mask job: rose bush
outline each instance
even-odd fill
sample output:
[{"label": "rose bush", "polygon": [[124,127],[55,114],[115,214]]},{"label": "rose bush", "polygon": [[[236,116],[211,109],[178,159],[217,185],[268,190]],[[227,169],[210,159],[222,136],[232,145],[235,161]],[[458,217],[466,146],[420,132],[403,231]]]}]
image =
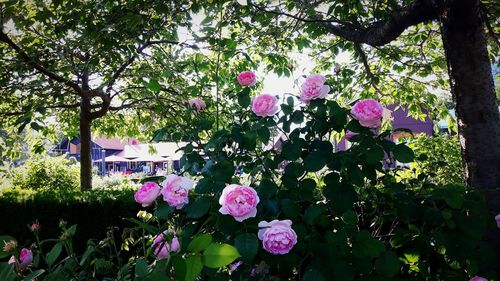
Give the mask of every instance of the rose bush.
[{"label": "rose bush", "polygon": [[[493,253],[479,244],[487,228],[495,228],[496,220],[486,213],[481,195],[460,185],[437,185],[422,178],[403,182],[398,180],[397,171],[388,168],[387,163],[398,161],[405,163],[414,161],[414,152],[404,144],[395,144],[387,139],[391,132],[382,128],[383,108],[376,100],[361,100],[348,107],[326,98],[330,89],[325,76],[313,75],[306,79],[299,96],[289,98],[275,110],[275,100],[270,98],[254,106],[248,81],[233,89],[238,102],[229,113],[235,122],[217,128],[212,116],[202,111],[194,115],[188,110],[184,118],[191,121],[186,125],[182,139],[189,143],[182,149],[182,175],[169,175],[160,186],[146,182],[136,193],[136,201],[145,208],[138,215],[138,219],[129,219],[135,225],[122,234],[124,241],[118,248],[112,236],[99,244],[89,243],[89,250],[81,256],[74,254],[66,241],[73,233],[66,229],[56,244],[65,245],[69,259],[58,258],[53,249],[44,255],[44,246],[36,247],[34,255],[39,261],[26,271],[17,270],[20,277],[36,273],[48,277],[58,274],[62,276],[112,276],[117,280],[249,280],[468,280],[472,278],[495,278]],[[339,152],[332,143],[350,131],[352,146],[347,150]],[[70,261],[75,259],[80,266],[64,271]],[[34,270],[41,267],[49,268],[42,272]]]}]

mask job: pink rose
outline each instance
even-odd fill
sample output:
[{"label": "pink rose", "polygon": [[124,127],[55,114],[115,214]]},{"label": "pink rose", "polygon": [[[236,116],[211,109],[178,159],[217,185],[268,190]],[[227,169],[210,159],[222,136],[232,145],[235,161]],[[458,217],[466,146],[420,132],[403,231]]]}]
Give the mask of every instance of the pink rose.
[{"label": "pink rose", "polygon": [[251,71],[242,71],[237,77],[237,79],[240,85],[245,86],[252,86],[256,84],[256,78],[255,74]]},{"label": "pink rose", "polygon": [[168,240],[166,236],[167,231],[166,231],[156,237],[153,242],[151,246],[153,248],[153,252],[157,257],[158,261],[169,257],[171,252],[176,252],[180,250],[180,244],[177,237],[175,235],[172,239],[171,243],[169,244],[167,240]]},{"label": "pink rose", "polygon": [[165,181],[162,182],[163,189],[161,191],[164,201],[168,203],[169,206],[174,207],[180,209],[189,202],[188,195],[188,191],[193,187],[193,181],[187,178],[171,174],[167,176]]},{"label": "pink rose", "polygon": [[499,214],[495,216],[496,223],[498,228],[500,228],[500,214]]},{"label": "pink rose", "polygon": [[219,204],[222,206],[219,210],[219,212],[225,215],[228,214],[234,217],[235,220],[239,222],[251,217],[255,217],[257,213],[256,207],[260,200],[258,196],[256,191],[251,187],[234,184],[232,184],[225,187],[219,200]]},{"label": "pink rose", "polygon": [[322,99],[326,97],[330,90],[330,86],[324,84],[326,80],[324,76],[319,74],[314,74],[307,77],[305,82],[301,85],[301,90],[300,100],[307,104],[312,100],[317,99]]},{"label": "pink rose", "polygon": [[488,281],[487,279],[482,277],[476,276],[472,277],[469,281]]},{"label": "pink rose", "polygon": [[265,250],[272,254],[277,254],[281,255],[286,254],[290,251],[297,242],[297,236],[295,232],[291,227],[292,223],[290,220],[274,220],[270,222],[262,221],[258,224],[259,228],[258,235],[259,239],[263,241],[263,246]]},{"label": "pink rose", "polygon": [[160,187],[154,182],[145,182],[135,194],[134,197],[135,201],[139,203],[144,207],[150,206],[156,199],[160,193]]},{"label": "pink rose", "polygon": [[193,98],[188,101],[190,107],[194,107],[197,112],[205,109],[206,107],[206,106],[205,102],[201,99],[197,98]]},{"label": "pink rose", "polygon": [[22,271],[32,264],[33,260],[33,255],[31,250],[27,248],[22,248],[19,255],[19,260],[18,260],[13,256],[12,255],[8,262],[10,264],[15,264],[16,268],[18,271]]},{"label": "pink rose", "polygon": [[381,125],[381,119],[383,115],[384,109],[376,100],[372,99],[365,99],[357,102],[356,103],[351,110],[351,114],[354,119],[357,119],[362,126],[370,128],[379,128]]},{"label": "pink rose", "polygon": [[348,130],[347,130],[344,136],[345,138],[345,139],[349,140],[354,136],[358,135],[359,134]]},{"label": "pink rose", "polygon": [[276,114],[279,110],[278,104],[278,100],[275,96],[268,94],[262,94],[252,99],[252,111],[258,116],[264,117],[268,116],[272,116]]},{"label": "pink rose", "polygon": [[31,232],[35,233],[39,231],[41,226],[40,225],[37,219],[36,221],[31,224],[33,225],[28,225],[29,228]]}]

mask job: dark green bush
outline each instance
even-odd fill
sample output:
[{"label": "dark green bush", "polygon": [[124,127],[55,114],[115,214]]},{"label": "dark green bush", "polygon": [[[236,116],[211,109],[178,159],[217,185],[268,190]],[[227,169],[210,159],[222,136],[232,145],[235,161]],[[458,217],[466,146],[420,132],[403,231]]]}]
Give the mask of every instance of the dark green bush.
[{"label": "dark green bush", "polygon": [[135,217],[140,207],[133,199],[134,190],[95,190],[83,192],[72,190],[36,190],[6,189],[0,195],[0,233],[7,234],[15,237],[20,241],[33,241],[27,225],[38,219],[42,228],[40,234],[42,239],[58,237],[60,235],[59,222],[62,218],[69,225],[78,224],[78,230],[74,241],[78,252],[85,250],[87,240],[104,238],[109,227],[114,226],[122,229],[129,224],[124,218]]}]

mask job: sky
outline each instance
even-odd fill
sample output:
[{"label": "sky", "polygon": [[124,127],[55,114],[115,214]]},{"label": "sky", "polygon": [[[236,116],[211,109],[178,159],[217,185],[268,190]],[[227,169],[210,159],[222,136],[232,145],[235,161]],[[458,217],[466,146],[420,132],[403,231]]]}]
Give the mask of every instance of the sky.
[{"label": "sky", "polygon": [[[286,93],[290,93],[298,96],[300,93],[300,85],[305,80],[302,76],[307,76],[311,74],[315,64],[314,60],[307,54],[309,50],[305,49],[300,53],[297,51],[287,53],[291,60],[296,62],[290,77],[280,76],[274,73],[265,71],[263,67],[258,68],[255,72],[258,82],[262,83],[262,93],[268,93],[281,97]],[[192,28],[195,33],[201,28],[201,23],[206,17],[204,13],[201,10],[199,13],[192,15]],[[178,31],[179,41],[186,41],[189,43],[193,43],[193,38],[190,33],[186,28],[180,27]],[[348,62],[351,58],[347,52],[342,52],[334,60],[340,64]],[[240,4],[244,5],[247,0],[237,0]]]}]

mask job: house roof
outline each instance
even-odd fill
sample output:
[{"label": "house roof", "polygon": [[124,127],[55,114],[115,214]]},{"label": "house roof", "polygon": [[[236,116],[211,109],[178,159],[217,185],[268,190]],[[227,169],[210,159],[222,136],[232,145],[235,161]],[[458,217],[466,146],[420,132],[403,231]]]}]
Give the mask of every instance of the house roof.
[{"label": "house roof", "polygon": [[138,144],[139,142],[134,138],[121,139],[116,137],[108,138],[104,136],[94,137],[93,142],[95,143],[101,147],[103,149],[119,150],[123,150],[126,145],[134,144]]},{"label": "house roof", "polygon": [[187,143],[163,142],[159,143],[143,144],[132,144],[124,146],[123,150],[115,154],[117,156],[133,160],[138,159],[141,161],[159,161],[160,159],[167,160],[177,160],[181,158],[182,152],[176,150],[183,146]]}]

